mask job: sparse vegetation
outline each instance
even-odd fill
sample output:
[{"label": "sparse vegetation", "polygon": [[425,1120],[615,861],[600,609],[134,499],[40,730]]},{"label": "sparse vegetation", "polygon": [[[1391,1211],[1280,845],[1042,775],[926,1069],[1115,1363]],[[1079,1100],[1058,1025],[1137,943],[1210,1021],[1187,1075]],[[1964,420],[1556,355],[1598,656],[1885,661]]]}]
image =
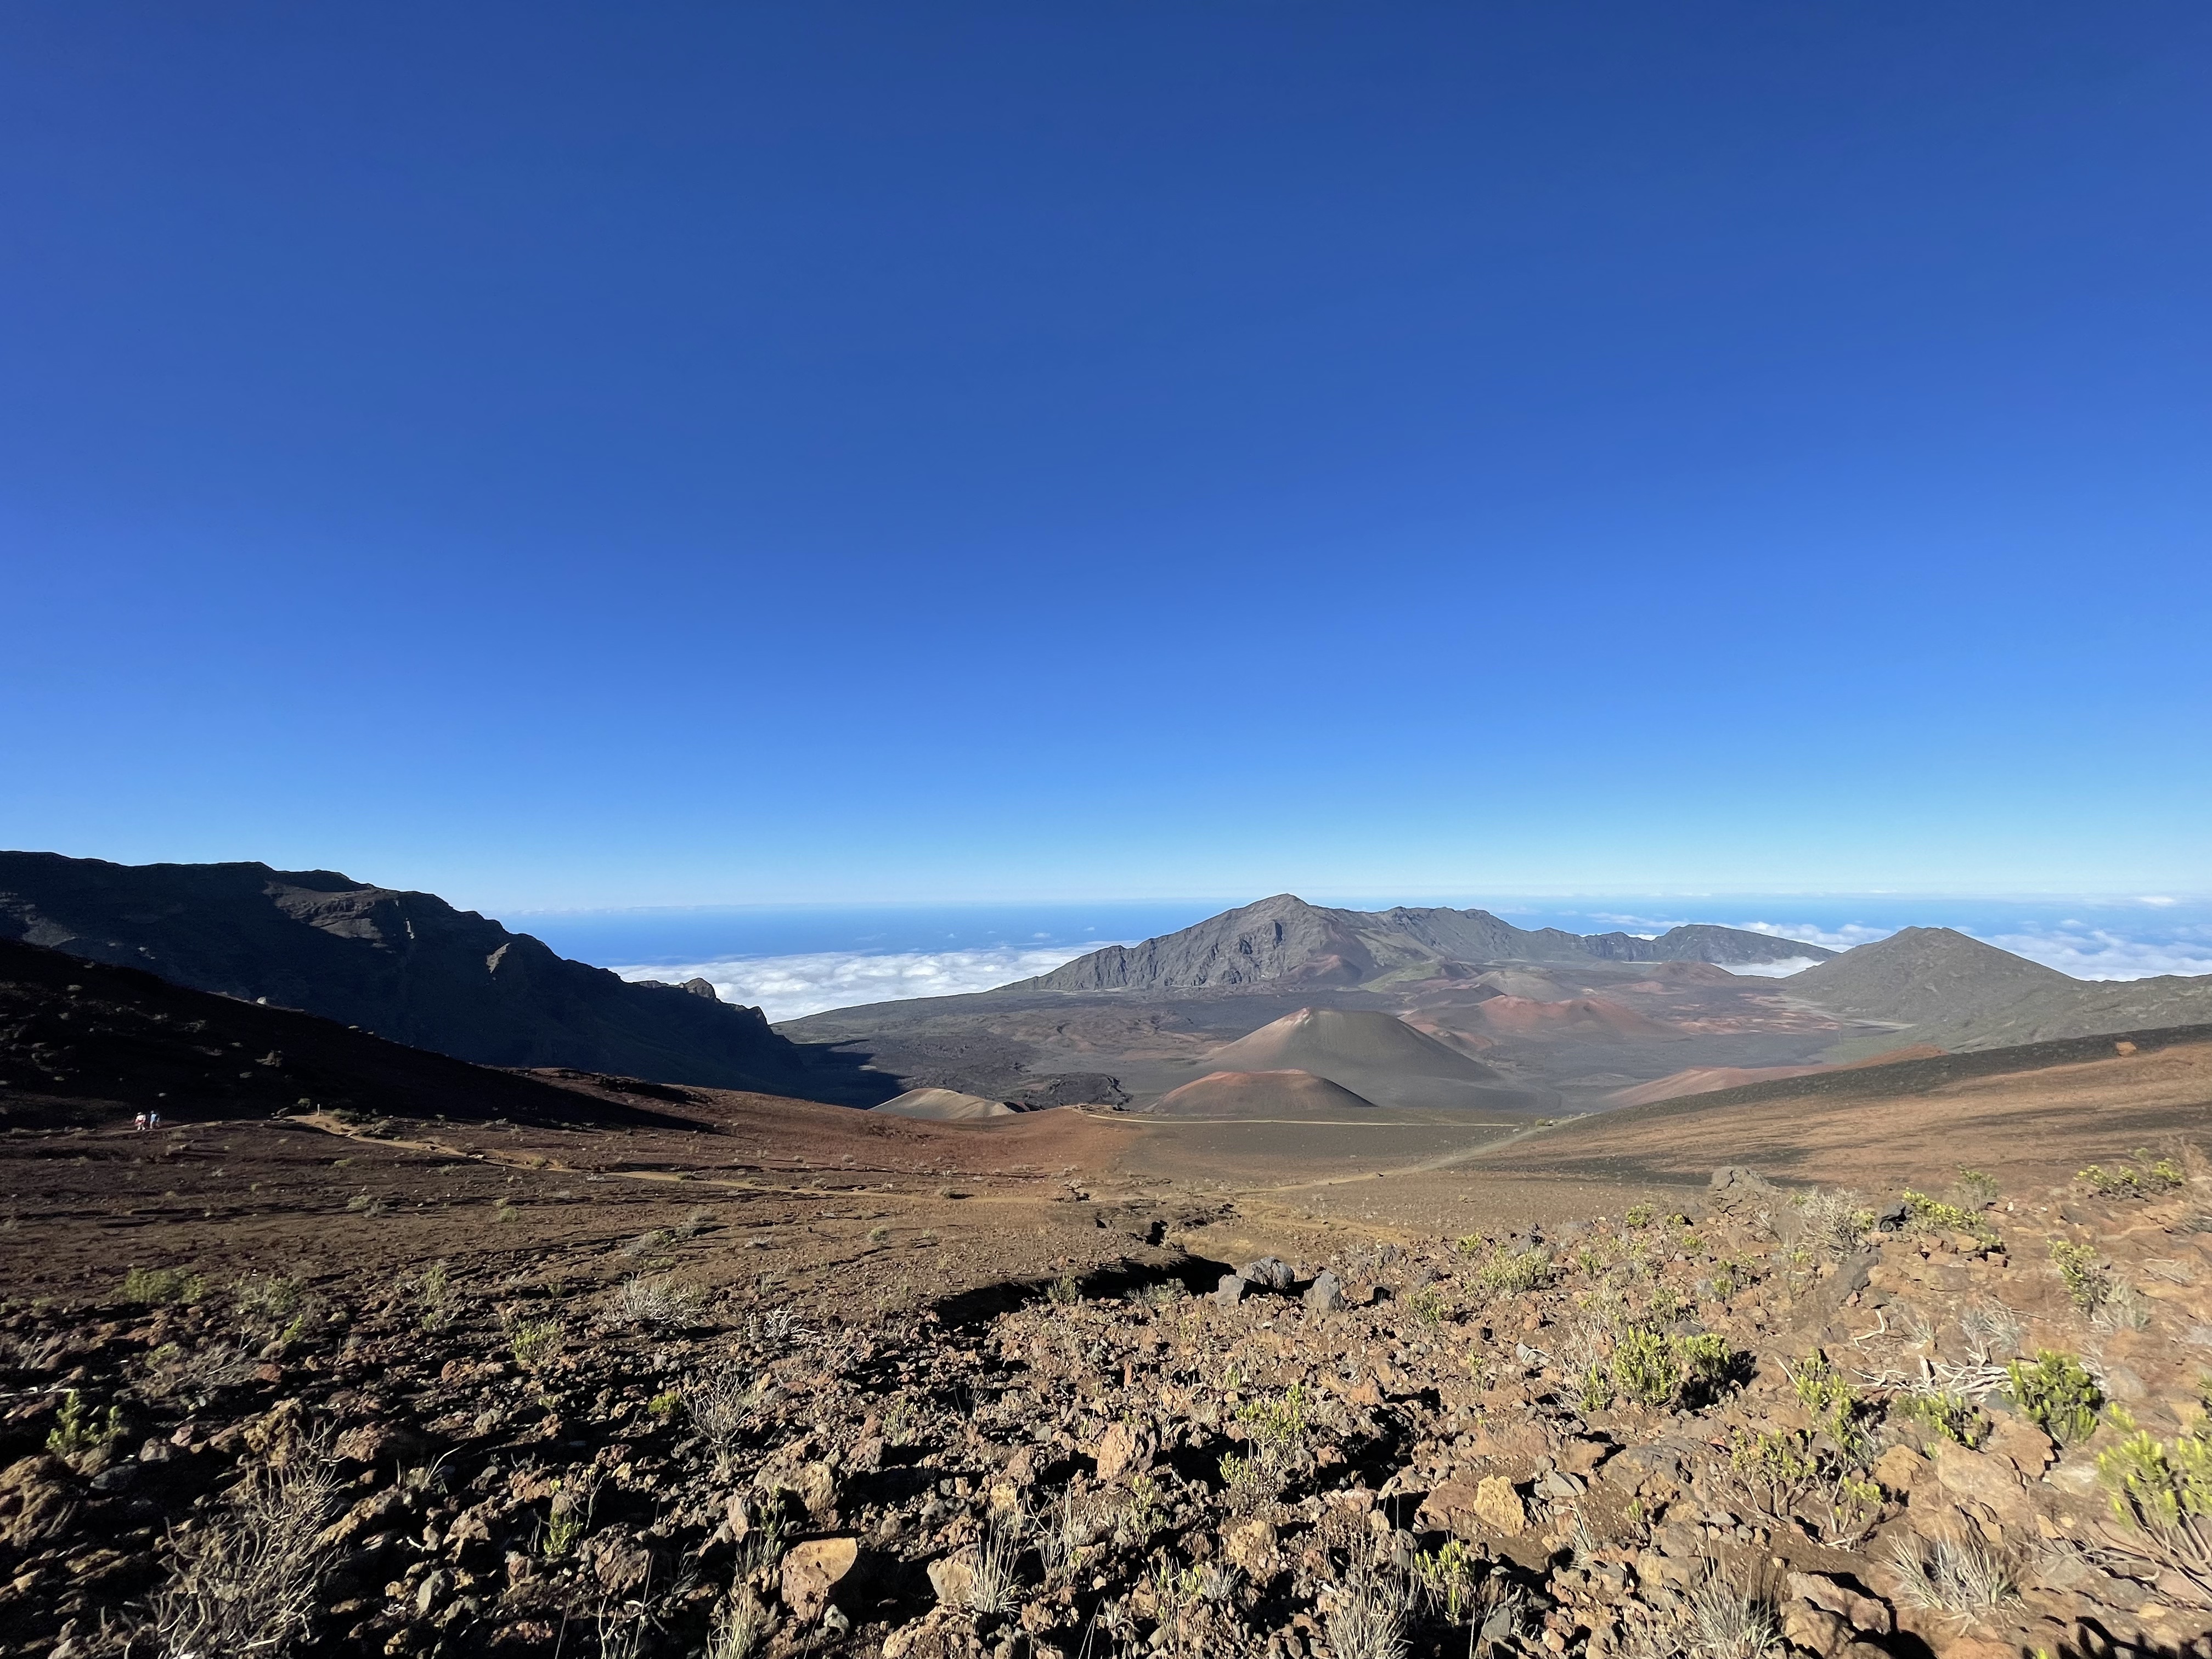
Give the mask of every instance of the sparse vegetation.
[{"label": "sparse vegetation", "polygon": [[2049,1246],[2050,1257],[2075,1307],[2084,1314],[2094,1314],[2113,1291],[2112,1278],[2100,1263],[2099,1254],[2093,1246],[2053,1238]]},{"label": "sparse vegetation", "polygon": [[323,1448],[307,1448],[279,1468],[249,1469],[222,1510],[191,1528],[172,1531],[167,1543],[167,1577],[151,1601],[151,1632],[160,1652],[174,1658],[289,1650],[309,1635],[331,1555],[320,1535],[335,1507],[336,1480]]},{"label": "sparse vegetation", "polygon": [[1969,1359],[1979,1365],[2018,1355],[2026,1333],[2025,1322],[2012,1310],[2001,1304],[1978,1301],[1966,1307],[1960,1315],[1960,1325]]},{"label": "sparse vegetation", "polygon": [[1714,1577],[1696,1589],[1689,1598],[1688,1623],[1694,1638],[1692,1651],[1707,1659],[1766,1659],[1784,1650],[1780,1625],[1771,1607],[1720,1579]]},{"label": "sparse vegetation", "polygon": [[174,1267],[149,1268],[133,1267],[126,1273],[118,1298],[126,1304],[147,1306],[198,1303],[208,1293],[208,1282],[203,1274]]},{"label": "sparse vegetation", "polygon": [[703,1291],[696,1285],[672,1275],[652,1276],[636,1273],[625,1278],[614,1291],[613,1315],[620,1322],[651,1326],[683,1326],[695,1322],[703,1304]]},{"label": "sparse vegetation", "polygon": [[1552,1265],[1552,1255],[1547,1248],[1539,1246],[1520,1250],[1499,1250],[1478,1271],[1477,1282],[1483,1290],[1494,1296],[1516,1296],[1528,1292],[1547,1280]]},{"label": "sparse vegetation", "polygon": [[2132,1164],[2109,1170],[2094,1163],[2079,1172],[2075,1179],[2102,1198],[2124,1200],[2139,1200],[2175,1191],[2186,1184],[2187,1173],[2181,1163],[2172,1157],[2154,1157],[2140,1149],[2133,1154]]},{"label": "sparse vegetation", "polygon": [[1984,1209],[1994,1204],[2002,1193],[2001,1186],[1995,1177],[1986,1172],[1962,1164],[1959,1168],[1953,1190],[1959,1204],[1970,1209]]},{"label": "sparse vegetation", "polygon": [[1911,1538],[1900,1535],[1892,1545],[1889,1562],[1902,1584],[1900,1597],[1909,1604],[1964,1620],[2017,1604],[2020,1599],[2011,1564],[2001,1553],[1978,1542],[1939,1538],[1926,1556]]},{"label": "sparse vegetation", "polygon": [[1901,1195],[1909,1211],[1906,1226],[1915,1231],[1944,1231],[1972,1237],[1984,1247],[1996,1247],[2001,1241],[1997,1231],[1979,1212],[1932,1198],[1927,1194],[1908,1189]]},{"label": "sparse vegetation", "polygon": [[1987,1437],[1988,1425],[1969,1401],[1955,1395],[1939,1393],[1899,1395],[1892,1403],[1891,1409],[1918,1422],[1942,1437],[1970,1449],[1978,1448]]},{"label": "sparse vegetation", "polygon": [[124,1429],[119,1407],[111,1402],[102,1413],[91,1407],[80,1392],[72,1389],[65,1394],[57,1413],[56,1425],[45,1439],[47,1450],[65,1459],[106,1449],[122,1437]]},{"label": "sparse vegetation", "polygon": [[2074,1356],[2046,1350],[2039,1352],[2033,1364],[2017,1358],[2006,1366],[2009,1396],[2027,1417],[2059,1444],[2069,1445],[2087,1438],[2094,1431],[2103,1396],[2093,1378]]},{"label": "sparse vegetation", "polygon": [[538,1374],[546,1370],[561,1352],[565,1336],[559,1322],[549,1319],[518,1322],[509,1332],[510,1351],[516,1364],[526,1373]]},{"label": "sparse vegetation", "polygon": [[2168,1443],[2140,1429],[2098,1458],[2099,1474],[2112,1492],[2113,1514],[2129,1528],[2136,1547],[2152,1560],[2188,1579],[2200,1591],[2212,1595],[2212,1433],[2201,1418],[2196,1426]]}]

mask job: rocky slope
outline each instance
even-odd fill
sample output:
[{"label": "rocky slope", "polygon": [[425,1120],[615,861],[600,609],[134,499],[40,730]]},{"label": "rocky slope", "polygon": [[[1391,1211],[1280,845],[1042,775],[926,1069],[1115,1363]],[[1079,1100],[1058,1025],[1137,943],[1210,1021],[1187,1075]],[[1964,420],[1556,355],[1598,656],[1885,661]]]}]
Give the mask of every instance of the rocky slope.
[{"label": "rocky slope", "polygon": [[721,1004],[702,981],[688,987],[632,984],[607,971],[562,957],[537,939],[426,893],[380,889],[331,872],[279,872],[260,864],[125,866],[39,853],[0,853],[0,935],[92,961],[147,969],[177,985],[306,1012],[403,1043],[488,1066],[579,1067],[663,1081],[850,1099],[853,1073],[770,1031],[758,1010]]},{"label": "rocky slope", "polygon": [[1119,1244],[985,1297],[795,1300],[767,1279],[710,1288],[700,1269],[739,1243],[714,1212],[624,1249],[612,1283],[489,1251],[403,1274],[206,1274],[189,1260],[150,1264],[84,1297],[0,1312],[0,1655],[71,1659],[150,1653],[461,1654],[1067,1659],[1085,1654],[1418,1659],[2017,1659],[2024,1654],[2212,1656],[2212,1563],[2197,1534],[2208,1439],[2197,1336],[2212,1319],[2212,1191],[2197,1168],[2144,1163],[2053,1194],[1784,1192],[1739,1169],[1717,1171],[1704,1198],[1460,1239],[1345,1237],[1306,1261],[1205,1261],[1219,1213],[1098,1211],[1091,1237]]},{"label": "rocky slope", "polygon": [[2212,1022],[2212,976],[2169,976],[2125,981],[2082,981],[1948,928],[1907,928],[1777,982],[1792,996],[1835,1014],[1893,1024],[1900,1033],[1861,1041],[1893,1047],[1901,1040],[1955,1050],[1981,1049],[2106,1033]]},{"label": "rocky slope", "polygon": [[1403,908],[1370,913],[1315,907],[1291,895],[1279,895],[1135,946],[1109,946],[1007,990],[1083,991],[1273,986],[1303,983],[1356,987],[1390,977],[1424,976],[1455,965],[1521,961],[1706,962],[1724,964],[1826,959],[1832,953],[1820,947],[1747,932],[1702,925],[1680,927],[1650,940],[1620,932],[1584,937],[1553,929],[1522,930],[1485,911]]}]

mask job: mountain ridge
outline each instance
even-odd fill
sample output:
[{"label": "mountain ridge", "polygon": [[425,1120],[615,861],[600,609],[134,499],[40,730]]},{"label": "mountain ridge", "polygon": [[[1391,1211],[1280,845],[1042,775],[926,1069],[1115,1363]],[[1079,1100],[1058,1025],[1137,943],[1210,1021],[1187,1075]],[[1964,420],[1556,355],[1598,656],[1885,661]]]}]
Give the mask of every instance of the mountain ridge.
[{"label": "mountain ridge", "polygon": [[1776,982],[1789,995],[1831,1013],[1888,1024],[1889,1031],[1838,1044],[1837,1058],[1871,1044],[1894,1048],[1900,1039],[1954,1051],[1982,1050],[2136,1030],[2158,1029],[2212,1022],[2212,976],[2163,976],[2130,981],[2081,981],[1948,927],[1905,928]]},{"label": "mountain ridge", "polygon": [[872,1097],[872,1083],[770,1030],[760,1010],[721,1003],[704,981],[686,987],[637,982],[560,956],[539,940],[428,893],[382,888],[332,871],[280,871],[261,863],[122,865],[49,853],[0,851],[0,938],[50,948],[87,961],[143,969],[183,988],[298,1010],[404,1044],[488,1066],[569,1066],[672,1083],[852,1101]]},{"label": "mountain ridge", "polygon": [[1109,945],[1041,975],[999,988],[1011,991],[1235,988],[1283,984],[1359,985],[1425,969],[1497,962],[1662,962],[1686,960],[1717,963],[1771,963],[1805,958],[1822,963],[1836,954],[1816,945],[1706,924],[1685,925],[1650,939],[1621,932],[1583,936],[1550,928],[1526,931],[1480,909],[1398,907],[1373,913],[1314,906],[1291,894],[1278,894],[1133,946]]}]

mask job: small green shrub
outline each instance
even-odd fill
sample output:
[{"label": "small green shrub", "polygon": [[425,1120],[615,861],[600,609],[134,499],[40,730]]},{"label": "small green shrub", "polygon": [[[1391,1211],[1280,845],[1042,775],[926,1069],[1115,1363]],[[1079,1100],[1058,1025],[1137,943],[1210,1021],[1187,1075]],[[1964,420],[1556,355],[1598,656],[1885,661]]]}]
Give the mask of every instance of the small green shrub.
[{"label": "small green shrub", "polygon": [[1775,1431],[1753,1435],[1740,1428],[1733,1431],[1729,1462],[1732,1472],[1752,1491],[1768,1515],[1778,1520],[1787,1520],[1799,1500],[1809,1492],[1820,1474],[1820,1464],[1808,1432]]},{"label": "small green shrub", "polygon": [[1954,1190],[1963,1204],[1971,1208],[1987,1208],[2001,1195],[2001,1187],[1996,1178],[1988,1173],[1961,1164],[1959,1168]]},{"label": "small green shrub", "polygon": [[234,1310],[240,1327],[250,1333],[287,1339],[296,1333],[301,1325],[304,1285],[301,1279],[286,1274],[254,1273],[241,1277],[234,1286],[232,1294]]},{"label": "small green shrub", "polygon": [[1910,1212],[1906,1225],[1912,1231],[1945,1231],[1971,1235],[1987,1248],[2002,1242],[1996,1230],[1979,1213],[1933,1198],[1926,1194],[1908,1189],[1901,1195]]},{"label": "small green shrub", "polygon": [[2075,1443],[2094,1434],[2103,1397],[2093,1378],[2073,1356],[2046,1350],[2039,1352],[2033,1364],[2017,1358],[2008,1364],[2008,1395],[2027,1417],[2061,1445]]},{"label": "small green shrub", "polygon": [[1988,1425],[1978,1412],[1962,1396],[1948,1394],[1904,1395],[1892,1401],[1890,1410],[1923,1425],[1933,1432],[1968,1449],[1977,1449],[1987,1437]]},{"label": "small green shrub", "polygon": [[2098,1252],[2091,1246],[2054,1238],[2050,1244],[2050,1257],[2065,1286],[2070,1301],[2077,1310],[2086,1314],[2094,1312],[2112,1293],[2112,1280],[2098,1264]]},{"label": "small green shrub", "polygon": [[[1607,1378],[1618,1392],[1639,1404],[1654,1408],[1693,1406],[1711,1397],[1726,1379],[1735,1359],[1723,1338],[1711,1333],[1675,1338],[1640,1328],[1624,1332],[1607,1367]],[[1586,1378],[1585,1394],[1593,1391]]]},{"label": "small green shrub", "polygon": [[103,1415],[89,1407],[77,1390],[68,1391],[58,1411],[55,1425],[45,1440],[48,1451],[66,1458],[111,1445],[123,1437],[124,1430],[119,1407],[111,1403]]},{"label": "small green shrub", "polygon": [[526,1372],[538,1373],[548,1367],[562,1349],[564,1337],[561,1325],[553,1319],[520,1322],[513,1328],[510,1337],[511,1350],[515,1364]]},{"label": "small green shrub", "polygon": [[2169,1444],[2141,1430],[2098,1457],[2100,1477],[2113,1489],[2112,1507],[2116,1516],[2138,1535],[2145,1553],[2192,1581],[2200,1590],[2212,1590],[2212,1437],[2202,1423]]},{"label": "small green shrub", "polygon": [[1499,1251],[1477,1272],[1477,1284],[1484,1290],[1494,1295],[1523,1294],[1541,1285],[1548,1278],[1552,1260],[1549,1250],[1540,1246],[1522,1251]]},{"label": "small green shrub", "polygon": [[2142,1200],[2175,1190],[2186,1184],[2187,1174],[2179,1162],[2171,1158],[2153,1158],[2147,1152],[2139,1150],[2133,1154],[2133,1167],[2107,1170],[2094,1163],[2078,1173],[2075,1179],[2089,1187],[2099,1196],[2118,1200]]},{"label": "small green shrub", "polygon": [[1582,1410],[1586,1413],[1608,1409],[1613,1402],[1615,1391],[1609,1371],[1603,1364],[1593,1364],[1587,1368],[1581,1377],[1579,1399]]},{"label": "small green shrub", "polygon": [[1650,1225],[1657,1215],[1656,1206],[1649,1202],[1639,1202],[1628,1209],[1624,1217],[1624,1224],[1632,1229],[1641,1229]]},{"label": "small green shrub", "polygon": [[1462,1623],[1475,1603],[1476,1579],[1484,1568],[1462,1542],[1452,1539],[1436,1551],[1421,1551],[1414,1556],[1411,1574],[1413,1585],[1421,1600],[1449,1625]]},{"label": "small green shrub", "polygon": [[1817,1350],[1790,1370],[1795,1391],[1801,1403],[1834,1442],[1844,1458],[1856,1462],[1871,1449],[1864,1419],[1870,1409],[1869,1403]]},{"label": "small green shrub", "polygon": [[648,1402],[647,1410],[653,1418],[665,1423],[672,1419],[683,1407],[684,1401],[682,1394],[672,1390],[664,1392],[655,1396]]},{"label": "small green shrub", "polygon": [[161,1305],[176,1303],[196,1303],[205,1295],[209,1285],[204,1275],[173,1267],[153,1268],[133,1267],[126,1274],[120,1293],[122,1302],[137,1305]]},{"label": "small green shrub", "polygon": [[1255,1400],[1240,1406],[1235,1418],[1243,1428],[1248,1443],[1255,1448],[1262,1460],[1279,1466],[1293,1458],[1304,1444],[1309,1425],[1307,1396],[1303,1384],[1296,1384],[1273,1400]]},{"label": "small green shrub", "polygon": [[1671,1402],[1684,1379],[1682,1372],[1663,1335],[1648,1330],[1632,1329],[1622,1334],[1607,1366],[1611,1380],[1620,1393],[1639,1404],[1656,1407]]}]

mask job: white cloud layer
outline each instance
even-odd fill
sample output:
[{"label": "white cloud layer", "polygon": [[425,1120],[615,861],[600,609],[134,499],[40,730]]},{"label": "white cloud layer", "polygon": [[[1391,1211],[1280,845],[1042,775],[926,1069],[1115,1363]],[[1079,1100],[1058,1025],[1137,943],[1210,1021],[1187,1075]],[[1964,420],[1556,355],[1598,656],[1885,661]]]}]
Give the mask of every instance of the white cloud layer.
[{"label": "white cloud layer", "polygon": [[2165,975],[2197,975],[2212,974],[2212,939],[2184,937],[2153,941],[2130,939],[2108,931],[2076,923],[2062,923],[2057,930],[1990,936],[1987,942],[2077,978],[2094,980],[2129,980]]},{"label": "white cloud layer", "polygon": [[1790,975],[1816,965],[1819,960],[1807,956],[1772,962],[1723,964],[1729,974],[1742,976],[1779,977]]},{"label": "white cloud layer", "polygon": [[684,965],[623,966],[612,969],[624,978],[679,983],[696,976],[709,981],[724,1001],[762,1007],[770,1022],[787,1020],[830,1009],[894,1000],[973,993],[1042,974],[1113,941],[1098,941],[1075,947],[1012,947],[887,954],[833,952],[730,959]]},{"label": "white cloud layer", "polygon": [[1743,931],[1757,933],[1795,941],[1815,945],[1834,951],[1844,951],[1889,936],[1896,928],[1847,923],[1835,928],[1824,928],[1810,923],[1778,924],[1764,921],[1751,921],[1733,925]]}]

